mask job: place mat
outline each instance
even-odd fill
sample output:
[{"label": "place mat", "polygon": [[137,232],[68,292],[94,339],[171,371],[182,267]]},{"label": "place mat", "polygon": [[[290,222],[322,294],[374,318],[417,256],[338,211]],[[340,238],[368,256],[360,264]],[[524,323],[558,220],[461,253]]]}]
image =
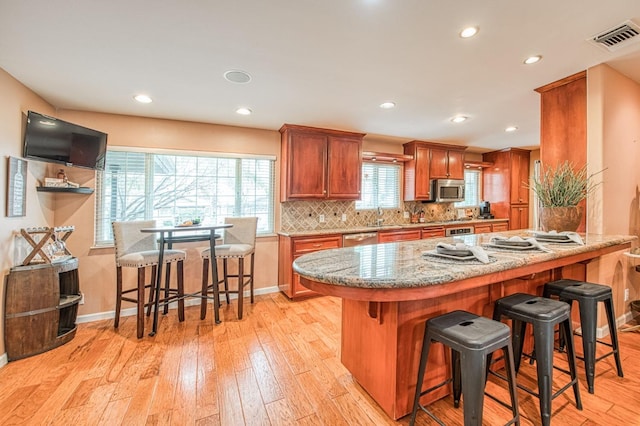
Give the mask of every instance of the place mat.
[{"label": "place mat", "polygon": [[497,258],[493,256],[488,256],[488,262],[484,263],[479,260],[474,256],[468,256],[464,257],[445,255],[438,253],[434,250],[435,251],[426,251],[422,253],[423,258],[431,262],[456,265],[484,265],[488,263],[492,263],[497,261]]},{"label": "place mat", "polygon": [[444,258],[448,257],[452,260],[470,260],[474,258],[484,263],[488,263],[488,255],[481,246],[470,246],[463,243],[449,244],[441,242],[436,245],[435,251],[429,251],[426,253],[435,253]]},{"label": "place mat", "polygon": [[523,238],[519,236],[507,237],[497,236],[492,238],[490,242],[483,244],[483,247],[505,251],[513,252],[530,251],[539,251],[547,252],[552,251],[545,247],[537,240],[533,238]]},{"label": "place mat", "polygon": [[547,243],[565,244],[569,243],[573,243],[581,245],[585,245],[582,239],[578,233],[565,231],[561,232],[553,231],[545,232],[537,231],[533,231],[533,235],[536,240]]}]

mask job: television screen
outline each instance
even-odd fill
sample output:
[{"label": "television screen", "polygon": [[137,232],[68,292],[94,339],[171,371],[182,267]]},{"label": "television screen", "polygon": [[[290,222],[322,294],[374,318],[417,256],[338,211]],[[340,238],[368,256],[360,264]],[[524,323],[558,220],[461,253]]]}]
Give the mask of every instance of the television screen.
[{"label": "television screen", "polygon": [[107,140],[107,134],[81,126],[31,111],[28,111],[24,143],[24,157],[36,160],[65,164],[69,166],[74,166],[102,170],[104,169]]}]

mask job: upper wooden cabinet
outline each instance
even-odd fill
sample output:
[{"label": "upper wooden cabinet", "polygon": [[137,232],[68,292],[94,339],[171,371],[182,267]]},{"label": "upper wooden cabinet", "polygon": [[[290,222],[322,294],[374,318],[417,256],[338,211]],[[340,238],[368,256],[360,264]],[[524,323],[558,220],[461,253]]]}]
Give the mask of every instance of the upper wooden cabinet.
[{"label": "upper wooden cabinet", "polygon": [[451,146],[420,141],[411,141],[403,145],[405,154],[413,156],[413,159],[404,163],[404,201],[423,200],[431,200],[430,180],[439,178],[452,179],[464,179],[464,147]]},{"label": "upper wooden cabinet", "polygon": [[464,150],[439,148],[431,148],[430,165],[430,179],[464,179]]},{"label": "upper wooden cabinet", "polygon": [[509,148],[499,151],[495,151],[483,154],[483,160],[494,163],[492,167],[484,169],[483,176],[483,198],[491,203],[492,214],[497,218],[508,218],[510,229],[528,228],[528,216],[529,190],[526,186],[529,182],[529,173],[530,151],[516,148]]},{"label": "upper wooden cabinet", "polygon": [[356,200],[360,198],[361,185],[362,141],[364,134],[286,124],[280,130],[282,135],[281,152],[281,201],[312,199]]}]

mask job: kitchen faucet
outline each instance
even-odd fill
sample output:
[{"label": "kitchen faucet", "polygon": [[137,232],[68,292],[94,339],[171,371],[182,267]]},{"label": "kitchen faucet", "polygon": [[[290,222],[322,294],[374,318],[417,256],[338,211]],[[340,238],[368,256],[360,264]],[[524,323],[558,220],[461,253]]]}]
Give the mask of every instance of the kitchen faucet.
[{"label": "kitchen faucet", "polygon": [[384,221],[384,220],[382,217],[383,213],[381,207],[377,207],[377,215],[376,224],[377,226],[381,226]]}]

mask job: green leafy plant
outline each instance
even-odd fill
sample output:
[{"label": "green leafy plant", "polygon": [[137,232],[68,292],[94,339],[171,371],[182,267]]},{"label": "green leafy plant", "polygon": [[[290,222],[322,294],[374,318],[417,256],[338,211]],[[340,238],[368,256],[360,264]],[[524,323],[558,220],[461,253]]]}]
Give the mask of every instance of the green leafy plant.
[{"label": "green leafy plant", "polygon": [[564,207],[575,206],[599,186],[603,182],[594,182],[594,177],[604,171],[604,170],[588,175],[586,165],[579,169],[575,170],[572,163],[566,161],[555,168],[549,167],[545,169],[541,176],[532,178],[532,183],[526,186],[536,193],[541,203],[542,207]]}]

